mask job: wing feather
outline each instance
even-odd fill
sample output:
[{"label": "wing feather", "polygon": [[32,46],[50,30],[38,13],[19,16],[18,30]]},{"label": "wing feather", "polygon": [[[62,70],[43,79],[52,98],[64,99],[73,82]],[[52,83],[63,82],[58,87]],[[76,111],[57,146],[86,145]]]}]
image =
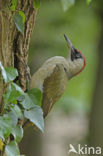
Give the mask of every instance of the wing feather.
[{"label": "wing feather", "polygon": [[64,92],[66,86],[68,81],[67,75],[65,71],[64,66],[61,64],[57,64],[54,69],[50,76],[45,79],[43,85],[43,92],[42,107],[44,113],[44,117],[48,116],[47,115],[50,111],[53,106],[58,100]]}]

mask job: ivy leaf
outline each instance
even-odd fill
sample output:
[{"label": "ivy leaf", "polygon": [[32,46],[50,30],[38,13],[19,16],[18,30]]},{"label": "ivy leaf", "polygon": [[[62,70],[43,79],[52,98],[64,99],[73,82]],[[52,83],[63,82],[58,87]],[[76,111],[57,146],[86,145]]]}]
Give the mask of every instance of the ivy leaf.
[{"label": "ivy leaf", "polygon": [[17,4],[17,0],[12,0],[11,4],[12,4],[10,8],[12,10],[10,11],[15,11]]},{"label": "ivy leaf", "polygon": [[12,123],[10,117],[8,115],[4,115],[0,117],[0,136],[4,141],[5,139],[6,138],[10,135],[10,134],[12,130]]},{"label": "ivy leaf", "polygon": [[24,31],[24,25],[23,21],[24,23],[24,18],[19,14],[15,14],[14,17],[14,22],[19,32],[20,31],[22,34]]},{"label": "ivy leaf", "polygon": [[21,125],[17,125],[12,128],[12,133],[17,143],[19,143],[21,140],[23,136],[23,130]]},{"label": "ivy leaf", "polygon": [[88,4],[93,0],[86,0],[87,4]]},{"label": "ivy leaf", "polygon": [[[17,99],[20,95],[24,95],[25,94],[23,90],[16,84],[12,82],[11,84],[12,92],[15,92],[11,94],[14,94],[9,97],[11,99]],[[16,96],[14,98],[11,96]],[[18,95],[15,94],[18,93]]]},{"label": "ivy leaf", "polygon": [[18,105],[16,105],[12,108],[11,109],[12,111],[13,109],[19,119],[23,118],[22,112]]},{"label": "ivy leaf", "polygon": [[11,11],[15,11],[15,5],[12,5],[10,8]]},{"label": "ivy leaf", "polygon": [[3,78],[5,82],[6,83],[7,83],[14,80],[18,75],[17,69],[16,69],[12,67],[6,67],[5,69],[0,61],[0,66]]},{"label": "ivy leaf", "polygon": [[13,110],[8,113],[8,114],[11,119],[12,123],[12,127],[13,126],[17,125],[18,121],[18,118],[14,110]]},{"label": "ivy leaf", "polygon": [[66,11],[75,4],[75,0],[61,0],[62,6],[63,6],[63,10]]},{"label": "ivy leaf", "polygon": [[5,70],[1,62],[0,61],[0,66],[2,75],[5,82],[7,83],[7,75]]},{"label": "ivy leaf", "polygon": [[6,145],[5,150],[6,155],[9,156],[19,156],[20,154],[18,146],[16,142],[17,141],[11,141],[10,143]]},{"label": "ivy leaf", "polygon": [[22,17],[23,23],[24,25],[25,21],[25,15],[23,11],[19,11],[19,15]]},{"label": "ivy leaf", "polygon": [[16,105],[12,108],[11,109],[11,110],[8,114],[11,119],[13,127],[14,125],[15,127],[18,122],[18,119],[22,119],[23,117],[21,110],[18,105]]},{"label": "ivy leaf", "polygon": [[33,0],[33,5],[34,9],[36,9],[40,7],[40,0]]},{"label": "ivy leaf", "polygon": [[27,109],[33,108],[35,105],[40,105],[41,103],[42,95],[40,90],[35,88],[30,90],[26,93],[25,92],[24,99],[21,103],[24,108]]},{"label": "ivy leaf", "polygon": [[27,92],[32,98],[35,102],[36,105],[41,105],[42,95],[41,91],[39,90],[41,89],[35,88],[32,89]]},{"label": "ivy leaf", "polygon": [[13,101],[16,101],[18,97],[25,94],[23,90],[16,84],[12,82],[11,83],[8,88],[8,89],[4,95],[3,96],[5,104],[5,109],[6,107],[6,105],[11,102],[12,104],[13,102],[16,103]]},{"label": "ivy leaf", "polygon": [[3,148],[4,144],[2,139],[0,137],[0,151],[3,151]]},{"label": "ivy leaf", "polygon": [[33,125],[36,125],[43,133],[44,131],[44,123],[43,114],[42,110],[40,106],[35,106],[35,107],[29,110],[25,110],[24,112],[24,116],[28,119],[33,123],[35,124]]},{"label": "ivy leaf", "polygon": [[18,76],[18,72],[17,69],[16,69],[12,67],[5,67],[5,69],[7,77],[8,82],[12,81]]}]

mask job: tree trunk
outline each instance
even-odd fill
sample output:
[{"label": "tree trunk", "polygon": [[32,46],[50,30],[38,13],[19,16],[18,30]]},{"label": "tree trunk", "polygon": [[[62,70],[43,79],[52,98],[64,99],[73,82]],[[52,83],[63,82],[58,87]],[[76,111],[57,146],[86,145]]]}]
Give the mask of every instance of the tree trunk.
[{"label": "tree trunk", "polygon": [[103,11],[102,7],[103,5],[103,1],[99,1],[98,3],[97,1],[97,5],[99,3],[98,7],[98,11],[97,9],[101,22],[101,27],[100,38],[98,47],[99,63],[97,73],[97,77],[95,89],[93,98],[93,102],[91,115],[90,124],[90,142],[91,146],[98,147],[98,146],[103,147],[103,120],[102,122],[103,118]]},{"label": "tree trunk", "polygon": [[[18,69],[19,76],[18,78],[21,86],[24,91],[26,90],[26,82],[29,78],[30,76],[29,69],[27,65],[28,53],[30,39],[34,25],[35,18],[36,16],[37,10],[34,10],[33,5],[33,0],[18,0],[17,8],[16,9],[24,12],[25,14],[26,19],[25,23],[24,32],[23,34],[19,32],[18,31],[14,23],[13,16],[14,12],[13,12],[7,8],[6,0],[0,0],[0,60],[4,66],[12,66]],[[1,107],[3,102],[2,101],[2,96],[5,91],[5,86],[1,76],[0,74],[0,101]]]},{"label": "tree trunk", "polygon": [[[30,78],[30,75],[29,68],[27,64],[28,58],[28,52],[31,35],[34,27],[35,18],[36,18],[37,9],[35,10],[34,11],[33,4],[33,0],[18,0],[17,4],[16,11],[23,11],[25,15],[26,18],[24,28],[24,32],[23,34],[18,31],[14,22],[13,17],[15,10],[14,12],[7,8],[7,0],[0,0],[0,60],[4,67],[7,66],[11,66],[17,68],[19,74],[18,79],[21,87],[25,92],[26,88],[26,80],[27,82]],[[3,108],[3,100],[2,96],[6,89],[6,87],[2,78],[1,73],[0,74],[0,112],[2,112]],[[2,155],[5,156],[4,152]],[[8,0],[9,4],[11,2]]]}]

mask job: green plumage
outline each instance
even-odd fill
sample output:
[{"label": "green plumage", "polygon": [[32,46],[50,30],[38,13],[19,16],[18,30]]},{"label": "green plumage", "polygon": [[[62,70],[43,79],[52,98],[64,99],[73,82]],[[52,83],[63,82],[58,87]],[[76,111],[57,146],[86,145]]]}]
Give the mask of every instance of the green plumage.
[{"label": "green plumage", "polygon": [[[61,56],[56,56],[49,59],[37,70],[32,77],[30,85],[30,88],[38,88],[42,91],[43,95],[42,102],[42,107],[44,115],[45,118],[47,115],[50,111],[53,106],[58,100],[64,92],[67,85],[68,80],[69,80],[83,70],[85,66],[85,59],[83,55],[77,50],[75,49],[69,39],[65,36],[64,36],[66,40],[69,50],[67,59]],[[72,58],[74,59],[71,59]]]},{"label": "green plumage", "polygon": [[43,88],[43,92],[42,107],[44,114],[44,116],[45,118],[50,111],[53,106],[58,100],[64,92],[66,86],[68,81],[68,78],[63,65],[61,64],[57,64],[53,71],[53,73],[48,77],[44,80]]}]

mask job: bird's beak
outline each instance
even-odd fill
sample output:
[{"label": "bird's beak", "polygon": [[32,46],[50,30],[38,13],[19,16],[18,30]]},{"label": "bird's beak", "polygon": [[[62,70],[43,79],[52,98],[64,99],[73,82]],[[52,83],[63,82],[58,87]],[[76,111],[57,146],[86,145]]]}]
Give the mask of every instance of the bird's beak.
[{"label": "bird's beak", "polygon": [[64,33],[64,37],[67,43],[69,50],[69,56],[71,56],[71,50],[73,47],[72,43],[71,42],[65,34]]}]

